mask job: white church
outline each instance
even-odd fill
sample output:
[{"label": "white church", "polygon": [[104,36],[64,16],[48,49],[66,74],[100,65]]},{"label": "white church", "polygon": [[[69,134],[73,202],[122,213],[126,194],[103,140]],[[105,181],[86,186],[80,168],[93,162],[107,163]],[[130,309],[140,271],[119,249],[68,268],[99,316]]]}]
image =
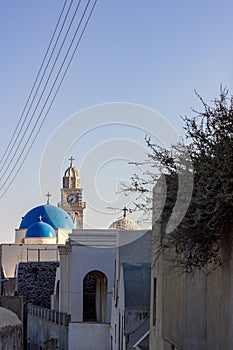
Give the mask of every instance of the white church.
[{"label": "white church", "polygon": [[[1,244],[1,295],[8,296],[22,296],[24,300],[28,300],[27,329],[27,336],[26,340],[28,349],[107,350],[148,349],[149,329],[151,250],[151,231],[142,229],[126,216],[126,207],[122,218],[114,222],[106,229],[83,229],[85,204],[83,198],[79,175],[71,156],[69,167],[64,173],[61,191],[61,200],[57,207],[49,203],[49,192],[47,203],[31,209],[22,218],[19,228],[15,230],[15,243]],[[53,288],[49,293],[50,305],[46,309],[40,299],[26,294],[33,290],[32,279],[38,296],[38,288],[42,295],[44,288]],[[47,276],[50,276],[50,287],[48,287]],[[53,262],[57,264],[53,273]],[[28,282],[30,288],[24,288]],[[23,289],[19,288],[23,284]]]}]

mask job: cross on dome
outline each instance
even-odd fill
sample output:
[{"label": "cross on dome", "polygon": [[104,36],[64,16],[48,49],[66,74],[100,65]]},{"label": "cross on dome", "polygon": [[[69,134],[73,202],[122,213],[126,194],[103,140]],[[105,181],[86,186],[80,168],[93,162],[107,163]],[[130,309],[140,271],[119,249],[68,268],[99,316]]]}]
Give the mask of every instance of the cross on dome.
[{"label": "cross on dome", "polygon": [[49,192],[44,196],[47,196],[48,200],[47,198],[47,204],[50,204],[50,197],[52,196]]},{"label": "cross on dome", "polygon": [[127,214],[127,212],[132,213],[132,209],[130,209],[125,206],[125,207],[121,209],[121,208],[106,207],[109,209],[111,209],[115,211],[116,210],[124,211],[123,212],[123,218],[126,218]]},{"label": "cross on dome", "polygon": [[127,211],[130,210],[126,208],[126,206],[122,209],[123,211],[123,217],[125,218],[127,214]]},{"label": "cross on dome", "polygon": [[41,221],[42,221],[43,216],[41,214],[39,217],[40,222]]},{"label": "cross on dome", "polygon": [[[126,207],[126,206],[122,209],[118,208],[118,210],[122,210],[123,212],[123,218],[121,218],[113,222],[109,227],[109,229],[127,230],[139,230],[142,228],[132,220],[127,218],[127,212],[131,213],[132,211],[132,209]],[[115,209],[117,208],[113,208],[111,209]]]},{"label": "cross on dome", "polygon": [[122,209],[123,213],[123,214],[124,219],[127,215],[127,212],[132,213],[133,210],[129,208],[127,208],[126,206]]}]

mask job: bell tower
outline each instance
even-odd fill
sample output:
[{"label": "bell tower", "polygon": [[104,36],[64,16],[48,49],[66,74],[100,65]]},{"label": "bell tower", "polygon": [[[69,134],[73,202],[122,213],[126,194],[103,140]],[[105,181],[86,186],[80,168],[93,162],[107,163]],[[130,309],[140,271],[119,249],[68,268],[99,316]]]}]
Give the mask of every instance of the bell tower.
[{"label": "bell tower", "polygon": [[86,203],[82,201],[82,190],[83,190],[80,186],[80,180],[78,170],[74,167],[73,162],[75,160],[71,155],[70,161],[70,165],[65,172],[63,178],[63,186],[61,189],[61,201],[58,205],[69,214],[73,221],[76,229],[83,229],[83,212],[86,206]]}]

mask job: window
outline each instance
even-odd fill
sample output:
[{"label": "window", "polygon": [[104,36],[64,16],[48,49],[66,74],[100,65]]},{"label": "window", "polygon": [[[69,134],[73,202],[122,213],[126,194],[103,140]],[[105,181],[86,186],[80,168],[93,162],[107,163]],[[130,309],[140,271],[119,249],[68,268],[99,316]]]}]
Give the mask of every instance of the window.
[{"label": "window", "polygon": [[85,277],[83,283],[83,320],[88,322],[89,321],[97,321],[96,314],[96,279],[93,273],[89,272]]},{"label": "window", "polygon": [[154,278],[153,289],[153,313],[152,318],[153,316],[153,326],[157,325],[156,324],[156,300],[157,284],[157,280],[158,279]]}]

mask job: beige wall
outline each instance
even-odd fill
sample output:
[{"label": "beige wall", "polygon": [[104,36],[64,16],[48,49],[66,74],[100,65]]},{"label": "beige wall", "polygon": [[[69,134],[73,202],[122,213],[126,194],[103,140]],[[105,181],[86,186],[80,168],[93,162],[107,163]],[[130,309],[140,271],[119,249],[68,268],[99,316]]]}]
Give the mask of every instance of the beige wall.
[{"label": "beige wall", "polygon": [[[197,271],[195,273],[185,274],[172,267],[171,259],[172,253],[171,251],[168,258],[163,252],[157,260],[155,257],[160,244],[161,224],[161,219],[154,223],[153,228],[153,242],[151,306],[150,345],[150,350],[172,350],[172,345],[180,350],[233,350],[233,254],[229,252],[221,251],[227,262],[220,268],[207,274],[203,272]],[[153,306],[155,293],[156,295],[156,322],[154,327],[153,323]],[[156,293],[153,291],[154,281],[156,277],[157,284]]]},{"label": "beige wall", "polygon": [[57,261],[58,255],[57,244],[26,244],[2,244],[1,247],[2,251],[1,260],[1,264],[6,274],[6,277],[10,278],[14,277],[16,264],[20,262],[34,261],[38,261],[38,251],[40,251],[40,261]]},{"label": "beige wall", "polygon": [[171,271],[164,255],[159,262],[162,263],[162,274],[157,276],[157,303],[156,326],[154,329],[151,323],[151,349],[161,350],[172,349],[167,343],[174,344],[178,349],[191,350],[233,350],[233,260],[231,259],[229,263],[207,275],[199,271],[191,274],[182,274]]}]

